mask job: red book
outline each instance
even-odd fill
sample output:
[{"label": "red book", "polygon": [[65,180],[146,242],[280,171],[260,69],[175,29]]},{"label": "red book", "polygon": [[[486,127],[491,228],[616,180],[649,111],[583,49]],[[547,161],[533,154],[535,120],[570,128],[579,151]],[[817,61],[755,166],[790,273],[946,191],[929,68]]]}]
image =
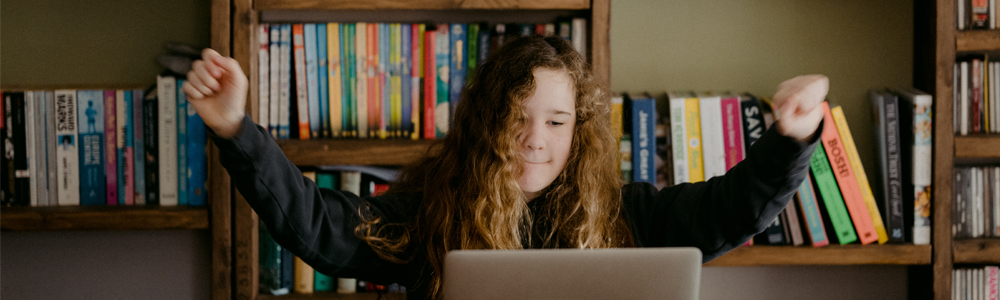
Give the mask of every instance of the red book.
[{"label": "red book", "polygon": [[856,175],[850,166],[850,162],[839,135],[827,102],[823,102],[824,118],[821,140],[828,157],[846,206],[862,244],[868,244],[879,240],[876,232],[870,215],[857,182]]},{"label": "red book", "polygon": [[536,24],[535,27],[535,34],[544,36],[545,34],[545,24]]},{"label": "red book", "polygon": [[369,138],[374,138],[378,136],[378,126],[381,116],[379,113],[379,102],[381,89],[379,85],[379,81],[377,74],[379,36],[377,23],[369,23],[367,26],[367,45],[366,49],[367,53],[366,57],[368,62],[367,64],[368,96],[368,121]]},{"label": "red book", "polygon": [[436,93],[437,88],[436,83],[436,55],[435,51],[436,35],[434,30],[425,30],[424,55],[424,69],[425,73],[424,80],[424,124],[424,139],[435,139],[436,135],[435,126],[435,117],[434,113],[436,105],[437,94]]},{"label": "red book", "polygon": [[740,108],[740,98],[736,96],[723,96],[721,100],[722,119],[723,127],[723,139],[726,167],[727,172],[744,158],[743,130]]},{"label": "red book", "polygon": [[296,89],[298,118],[299,134],[299,139],[309,139],[310,135],[310,129],[308,109],[308,96],[306,72],[303,25],[301,24],[294,24],[292,27],[295,76],[296,80]]},{"label": "red book", "polygon": [[105,142],[105,168],[107,205],[118,205],[118,197],[117,193],[118,189],[117,166],[117,127],[116,90],[104,90]]}]

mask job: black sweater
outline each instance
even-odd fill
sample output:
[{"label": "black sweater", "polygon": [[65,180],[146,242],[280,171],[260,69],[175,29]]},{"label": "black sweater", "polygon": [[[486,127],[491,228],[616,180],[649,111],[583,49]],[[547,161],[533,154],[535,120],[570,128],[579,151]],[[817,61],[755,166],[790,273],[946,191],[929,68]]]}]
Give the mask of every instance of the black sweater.
[{"label": "black sweater", "polygon": [[[406,264],[394,264],[378,257],[366,242],[359,241],[353,230],[360,222],[357,209],[364,202],[368,203],[372,213],[380,217],[384,223],[401,223],[415,216],[420,195],[412,195],[413,199],[403,199],[399,196],[359,197],[351,193],[318,188],[314,182],[302,176],[298,168],[289,161],[264,128],[255,125],[249,117],[245,117],[238,133],[232,139],[212,138],[220,150],[220,162],[228,171],[234,184],[267,227],[275,240],[318,271],[331,276],[356,278],[377,283],[398,283],[409,288],[411,298],[422,295],[421,283],[431,275],[423,260],[416,259]],[[638,247],[692,246],[701,249],[705,263],[741,245],[758,233],[762,232],[785,207],[804,178],[819,135],[807,144],[780,135],[772,128],[756,141],[744,160],[721,177],[714,177],[705,182],[686,183],[659,190],[647,183],[631,183],[622,188],[624,217]],[[544,199],[536,199],[528,204],[533,211]]]}]

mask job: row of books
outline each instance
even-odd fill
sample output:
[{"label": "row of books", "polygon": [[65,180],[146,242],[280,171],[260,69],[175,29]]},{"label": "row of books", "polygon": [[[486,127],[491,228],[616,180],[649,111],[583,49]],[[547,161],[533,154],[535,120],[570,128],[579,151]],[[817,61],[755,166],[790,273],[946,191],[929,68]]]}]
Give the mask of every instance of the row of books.
[{"label": "row of books", "polygon": [[991,238],[1000,237],[1000,166],[981,166],[977,167],[963,167],[954,169],[955,182],[954,187],[954,197],[952,213],[952,235],[957,238]]},{"label": "row of books", "polygon": [[965,268],[957,268],[952,270],[952,300],[996,300],[1000,299],[1000,269],[996,266],[983,266],[985,267]]},{"label": "row of books", "polygon": [[181,81],[161,77],[155,90],[50,90],[4,91],[0,126],[2,130],[3,148],[3,184],[0,194],[3,206],[150,205],[177,205],[204,206],[206,202],[207,159],[206,154],[206,130],[203,122],[193,109],[187,109],[187,100],[179,89]]},{"label": "row of books", "polygon": [[996,0],[956,0],[956,23],[958,30],[981,29],[996,29],[999,22],[997,17],[1000,10]]},{"label": "row of books", "polygon": [[[871,186],[861,163],[842,108],[824,102],[825,118],[821,144],[811,158],[811,172],[788,207],[756,241],[771,244],[809,244],[819,246],[835,243],[846,244],[859,241],[863,244],[877,242],[928,244],[930,240],[929,200],[931,155],[930,118],[929,111],[932,101],[930,95],[916,90],[872,92],[876,119],[876,134],[882,137],[887,130],[891,134],[879,140],[882,151],[890,154],[881,158],[880,181]],[[673,92],[657,99],[647,94],[612,97],[614,126],[623,130],[620,146],[622,174],[626,181],[648,182],[662,188],[685,182],[696,182],[723,175],[745,157],[751,146],[776,119],[769,101],[749,94]],[[891,99],[883,101],[882,93],[891,94]]]},{"label": "row of books", "polygon": [[433,139],[443,137],[447,132],[465,82],[474,75],[476,67],[512,36],[543,35],[559,35],[571,41],[580,53],[586,52],[586,19],[579,18],[566,22],[543,24],[462,24],[337,23],[261,24],[258,33],[258,123],[279,139],[351,138],[380,138]]},{"label": "row of books", "polygon": [[1000,62],[991,62],[986,55],[968,57],[955,64],[954,87],[954,129],[956,134],[961,135],[989,133],[1000,133],[1000,91]]},{"label": "row of books", "polygon": [[[316,292],[324,292],[351,293],[368,291],[381,292],[406,292],[406,288],[397,284],[381,285],[350,278],[332,278],[315,270],[288,250],[278,245],[262,222],[259,227],[259,260],[260,268],[259,279],[260,293],[275,295],[282,295],[290,293],[308,294]],[[388,184],[395,176],[395,170],[370,167],[342,166],[302,172],[304,176],[314,181],[319,188],[348,191],[362,197],[378,195],[388,190]]]}]

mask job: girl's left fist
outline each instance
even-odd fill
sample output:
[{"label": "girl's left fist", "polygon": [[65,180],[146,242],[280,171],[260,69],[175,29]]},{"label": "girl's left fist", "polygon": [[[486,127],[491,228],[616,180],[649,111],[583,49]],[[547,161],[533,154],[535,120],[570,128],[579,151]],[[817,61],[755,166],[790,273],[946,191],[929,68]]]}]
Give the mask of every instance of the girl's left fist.
[{"label": "girl's left fist", "polygon": [[807,141],[813,138],[824,115],[821,103],[825,100],[829,89],[829,80],[825,75],[814,74],[799,76],[785,81],[778,86],[778,92],[772,97],[777,116],[776,129],[782,135],[801,141]]}]

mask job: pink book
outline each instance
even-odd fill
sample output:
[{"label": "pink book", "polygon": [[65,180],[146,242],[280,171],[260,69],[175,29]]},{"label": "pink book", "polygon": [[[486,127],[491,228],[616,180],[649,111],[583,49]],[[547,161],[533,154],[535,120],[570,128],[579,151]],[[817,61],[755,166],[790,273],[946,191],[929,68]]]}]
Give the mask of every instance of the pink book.
[{"label": "pink book", "polygon": [[303,30],[303,24],[293,24],[292,27],[295,76],[296,82],[296,88],[298,119],[299,139],[309,139],[310,135],[310,129],[308,105],[308,94],[306,76],[305,53]]},{"label": "pink book", "polygon": [[732,168],[744,158],[744,149],[743,142],[742,123],[740,109],[740,97],[732,95],[722,96],[721,102],[723,129],[723,141],[725,153],[726,171]]},{"label": "pink book", "polygon": [[117,155],[117,121],[116,94],[116,90],[104,90],[105,128],[105,166],[106,186],[107,204],[112,206],[118,204]]},{"label": "pink book", "polygon": [[124,91],[120,90],[116,92],[117,100],[117,147],[121,150],[119,160],[122,165],[120,169],[122,170],[120,181],[124,188],[124,193],[119,193],[125,205],[134,205],[134,157],[132,140],[128,135],[133,133],[130,115],[132,106],[131,91]]},{"label": "pink book", "polygon": [[1000,286],[998,284],[1000,269],[998,269],[998,266],[985,266],[986,283],[987,285],[985,290],[986,294],[985,299],[990,300],[1000,300],[1000,290],[999,292]]}]

